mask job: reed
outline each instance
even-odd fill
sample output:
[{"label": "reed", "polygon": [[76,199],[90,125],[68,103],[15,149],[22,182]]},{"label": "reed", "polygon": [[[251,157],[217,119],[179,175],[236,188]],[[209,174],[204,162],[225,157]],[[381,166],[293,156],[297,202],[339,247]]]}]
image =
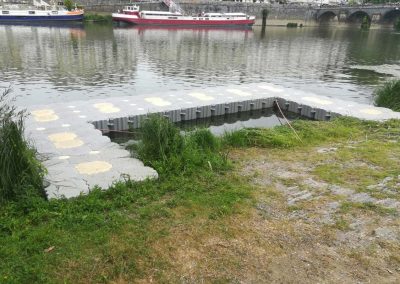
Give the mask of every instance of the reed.
[{"label": "reed", "polygon": [[13,200],[30,196],[45,196],[43,186],[44,168],[37,158],[37,152],[24,137],[24,124],[25,112],[17,110],[12,104],[12,100],[9,100],[9,88],[0,95],[0,203],[10,200]]},{"label": "reed", "polygon": [[375,101],[375,105],[381,107],[385,107],[393,110],[394,111],[400,111],[400,80],[394,80],[386,83],[381,87],[377,89],[374,93]]}]

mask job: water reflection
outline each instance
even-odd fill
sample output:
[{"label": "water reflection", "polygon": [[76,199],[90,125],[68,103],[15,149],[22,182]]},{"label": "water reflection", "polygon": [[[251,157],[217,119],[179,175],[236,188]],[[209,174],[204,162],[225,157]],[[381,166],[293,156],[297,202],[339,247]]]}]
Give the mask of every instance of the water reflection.
[{"label": "water reflection", "polygon": [[[398,64],[400,60],[400,35],[384,30],[372,30],[367,33],[349,29],[302,29],[268,28],[264,34],[260,29],[224,29],[206,28],[194,29],[126,27],[115,27],[91,24],[83,26],[61,27],[20,26],[0,25],[0,86],[7,86],[11,83],[16,94],[21,95],[18,102],[23,105],[104,97],[133,95],[180,89],[188,89],[239,83],[270,82],[332,96],[361,101],[369,101],[372,87],[388,76],[371,70],[371,66]],[[362,69],[362,65],[368,65],[368,71]]]}]

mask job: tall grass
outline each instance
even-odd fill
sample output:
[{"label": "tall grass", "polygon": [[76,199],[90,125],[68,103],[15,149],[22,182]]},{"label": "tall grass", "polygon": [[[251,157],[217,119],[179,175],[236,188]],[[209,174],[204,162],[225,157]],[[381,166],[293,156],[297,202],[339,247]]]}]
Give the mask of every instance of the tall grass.
[{"label": "tall grass", "polygon": [[351,138],[360,134],[359,130],[363,124],[370,123],[347,117],[340,117],[328,122],[298,120],[291,123],[299,137],[287,125],[261,129],[253,128],[242,129],[231,132],[227,132],[221,137],[216,137],[207,129],[198,129],[184,135],[180,133],[179,129],[168,120],[158,115],[151,115],[142,123],[141,136],[141,141],[135,148],[139,158],[149,165],[155,168],[161,175],[166,173],[171,174],[192,173],[204,170],[220,171],[229,168],[228,151],[234,147],[289,148],[299,146],[313,145],[327,140],[333,141],[342,137]]},{"label": "tall grass", "polygon": [[237,131],[225,133],[221,142],[227,146],[240,147],[285,148],[304,145],[311,145],[328,140],[332,140],[346,136],[350,138],[358,134],[361,122],[356,119],[345,117],[340,117],[328,122],[297,120],[292,122],[292,126],[296,131],[301,139],[300,141],[294,132],[286,125],[269,128],[260,129],[254,128],[242,129]]},{"label": "tall grass", "polygon": [[198,129],[185,135],[181,134],[179,128],[172,124],[169,120],[157,115],[150,115],[147,119],[143,121],[141,131],[141,141],[137,148],[139,158],[156,169],[161,174],[165,173],[174,174],[185,174],[201,170],[221,170],[227,167],[226,151],[222,150],[220,141],[207,129]]},{"label": "tall grass", "polygon": [[400,111],[400,80],[394,80],[389,82],[388,82],[374,92],[375,101],[375,105],[377,106],[384,107],[391,109],[394,111]]},{"label": "tall grass", "polygon": [[43,177],[45,172],[44,168],[38,160],[36,156],[36,152],[32,146],[28,143],[24,137],[24,121],[25,113],[22,111],[17,111],[9,99],[9,88],[0,95],[0,203],[7,201],[34,195],[44,196],[43,185]]}]

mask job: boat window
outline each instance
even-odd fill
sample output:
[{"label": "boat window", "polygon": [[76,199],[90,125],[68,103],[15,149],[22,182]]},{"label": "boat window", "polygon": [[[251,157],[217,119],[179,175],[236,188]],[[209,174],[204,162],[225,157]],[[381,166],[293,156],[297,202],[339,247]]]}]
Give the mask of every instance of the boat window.
[{"label": "boat window", "polygon": [[52,11],[52,14],[58,14],[58,11]]},{"label": "boat window", "polygon": [[9,11],[2,11],[2,14],[9,14]]},{"label": "boat window", "polygon": [[178,19],[178,17],[168,17],[168,19]]},{"label": "boat window", "polygon": [[29,14],[35,14],[35,11],[29,11]]},{"label": "boat window", "polygon": [[209,18],[205,18],[205,20],[209,20]]}]

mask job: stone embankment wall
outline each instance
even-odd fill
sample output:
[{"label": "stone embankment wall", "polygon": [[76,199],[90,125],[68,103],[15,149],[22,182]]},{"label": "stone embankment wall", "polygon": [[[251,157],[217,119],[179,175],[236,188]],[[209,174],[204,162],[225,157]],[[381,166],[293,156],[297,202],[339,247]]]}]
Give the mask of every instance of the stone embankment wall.
[{"label": "stone embankment wall", "polygon": [[[294,22],[305,25],[316,25],[315,17],[316,11],[311,7],[306,6],[284,5],[274,5],[259,3],[224,2],[185,2],[181,1],[180,5],[185,12],[189,14],[198,14],[202,12],[244,12],[257,17],[256,25],[261,25],[262,15],[262,9],[268,9],[269,13],[267,23],[267,25],[285,25],[289,22]],[[86,11],[95,12],[114,12],[129,4],[129,1],[123,0],[81,0],[80,3],[85,6]],[[142,10],[168,10],[165,4],[158,2],[132,2],[135,3],[140,4]]]}]

